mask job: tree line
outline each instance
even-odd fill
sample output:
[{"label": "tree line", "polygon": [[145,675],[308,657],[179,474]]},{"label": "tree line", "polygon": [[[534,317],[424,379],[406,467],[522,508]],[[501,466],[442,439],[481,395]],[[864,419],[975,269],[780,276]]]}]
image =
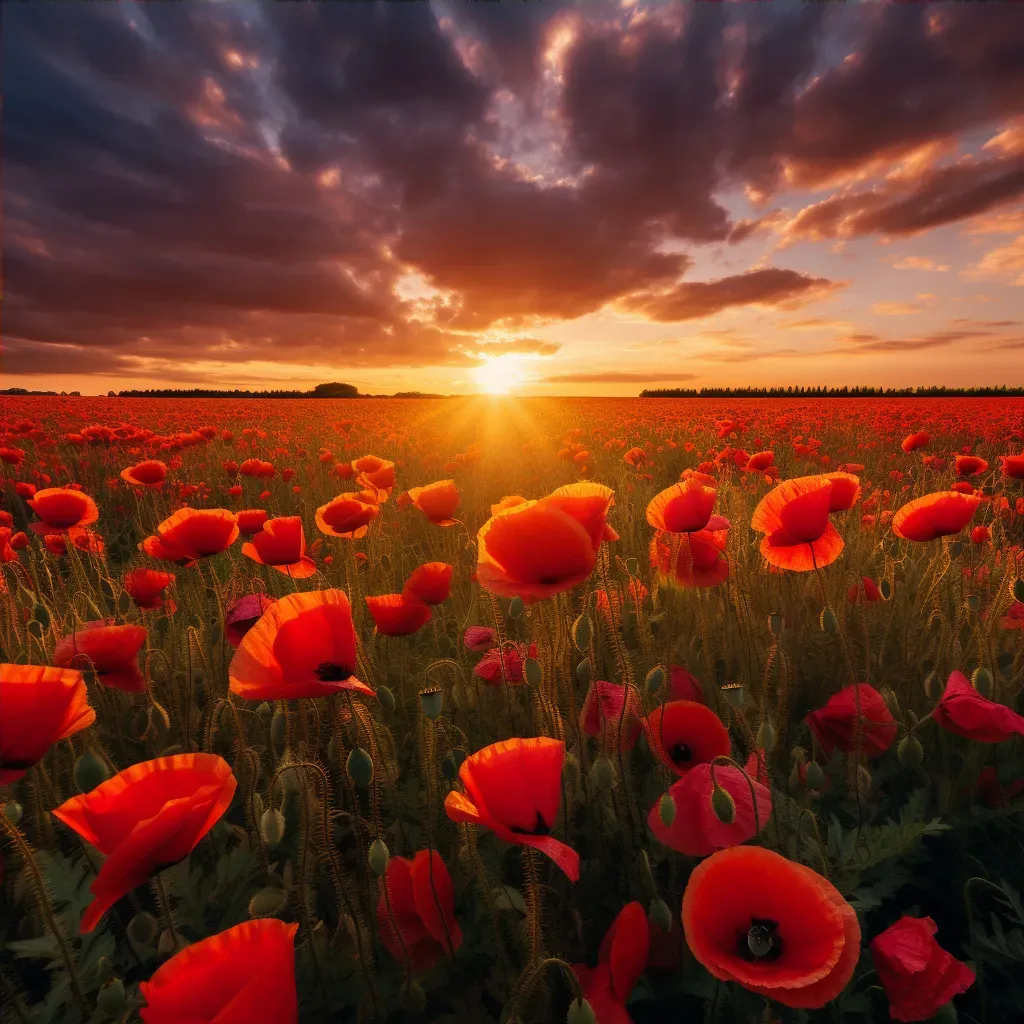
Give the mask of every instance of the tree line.
[{"label": "tree line", "polygon": [[798,397],[818,398],[898,397],[1011,397],[1024,396],[1024,387],[1002,386],[956,387],[934,386],[930,387],[884,388],[867,386],[819,387],[790,386],[786,387],[723,387],[648,389],[641,391],[640,398],[761,398]]}]

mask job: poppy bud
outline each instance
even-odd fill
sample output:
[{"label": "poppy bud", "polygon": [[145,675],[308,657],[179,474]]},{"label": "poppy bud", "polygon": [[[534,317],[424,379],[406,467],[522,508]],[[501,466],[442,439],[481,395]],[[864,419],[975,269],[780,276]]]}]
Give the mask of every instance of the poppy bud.
[{"label": "poppy bud", "polygon": [[419,695],[422,712],[429,720],[435,720],[441,715],[443,708],[443,700],[441,688],[436,687],[420,691]]},{"label": "poppy bud", "polygon": [[396,702],[392,691],[387,687],[382,685],[378,687],[376,693],[378,701],[383,709],[389,713],[394,711]]},{"label": "poppy bud", "polygon": [[251,918],[273,917],[278,915],[284,910],[287,900],[285,892],[281,889],[267,886],[261,889],[251,898],[248,907],[248,911]]},{"label": "poppy bud", "polygon": [[780,613],[771,613],[768,620],[768,627],[771,634],[776,637],[780,637],[785,625],[785,621],[783,617]]},{"label": "poppy bud", "polygon": [[275,748],[280,748],[284,746],[287,734],[287,724],[286,713],[279,707],[275,712],[271,721],[271,727],[270,732],[272,742]]},{"label": "poppy bud", "polygon": [[722,694],[731,706],[737,708],[741,708],[745,705],[746,699],[744,686],[740,683],[728,683],[721,687]]},{"label": "poppy bud", "polygon": [[521,597],[515,596],[510,602],[508,608],[508,614],[510,618],[517,619],[523,615],[525,609],[525,605]]},{"label": "poppy bud", "polygon": [[805,783],[808,789],[817,792],[822,791],[826,785],[826,778],[823,770],[818,763],[812,761],[807,766],[804,778]]},{"label": "poppy bud", "polygon": [[596,1024],[596,1017],[589,1001],[582,998],[578,1000],[575,999],[571,1002],[567,1012],[566,1020],[566,1024]]},{"label": "poppy bud", "polygon": [[255,709],[257,714],[265,723],[272,717],[273,709],[270,703],[266,701],[262,701]]},{"label": "poppy bud", "polygon": [[400,1005],[406,1012],[416,1016],[422,1015],[426,1006],[426,995],[422,987],[414,980],[410,979],[401,985],[400,994]]},{"label": "poppy bud", "polygon": [[1016,601],[1024,602],[1024,578],[1019,578],[1013,582],[1013,595]]},{"label": "poppy bud", "polygon": [[43,629],[49,628],[51,622],[51,618],[48,610],[44,604],[40,602],[35,604],[32,617],[34,621],[38,622]]},{"label": "poppy bud", "polygon": [[585,658],[577,665],[576,674],[578,682],[583,686],[588,686],[592,678],[592,668],[589,658]]},{"label": "poppy bud", "polygon": [[671,827],[676,817],[676,808],[675,799],[667,793],[662,795],[659,801],[659,817],[666,828]]},{"label": "poppy bud", "polygon": [[83,794],[90,792],[110,777],[109,773],[105,765],[91,750],[87,750],[76,760],[74,768],[74,777],[76,786],[79,792]]},{"label": "poppy bud", "polygon": [[906,735],[897,746],[897,754],[901,764],[910,769],[917,769],[923,761],[923,747],[919,740],[913,735]]},{"label": "poppy bud", "polygon": [[441,767],[442,775],[449,784],[453,783],[457,775],[457,769],[451,756],[445,756],[441,763]]},{"label": "poppy bud", "polygon": [[533,687],[539,687],[542,680],[542,671],[540,663],[536,659],[528,658],[524,664],[524,672],[525,678],[528,684]]},{"label": "poppy bud", "polygon": [[776,736],[774,728],[771,723],[767,719],[760,724],[756,738],[757,747],[769,752],[774,747]]},{"label": "poppy bud", "polygon": [[716,817],[722,824],[729,825],[734,823],[736,815],[736,809],[735,802],[731,794],[716,784],[712,792],[711,801],[712,809]]},{"label": "poppy bud", "polygon": [[972,674],[971,680],[972,684],[979,694],[988,699],[993,697],[994,681],[992,674],[987,668],[979,666]]},{"label": "poppy bud", "polygon": [[349,755],[346,766],[349,777],[354,784],[362,788],[367,788],[373,780],[374,774],[374,767],[372,759],[367,751],[361,747],[354,747]]},{"label": "poppy bud", "polygon": [[123,1016],[126,1006],[126,996],[124,986],[120,979],[114,978],[106,982],[97,994],[97,1007],[109,1017],[119,1019]]},{"label": "poppy bud", "polygon": [[879,591],[883,600],[888,600],[891,596],[892,590],[890,582],[886,579],[882,579],[879,585]]},{"label": "poppy bud", "polygon": [[159,957],[163,958],[168,957],[177,952],[185,948],[189,944],[185,937],[179,933],[173,932],[167,928],[160,934],[157,945],[157,952]]},{"label": "poppy bud", "polygon": [[822,611],[819,620],[821,629],[826,632],[834,635],[838,630],[838,621],[830,606],[826,606]]},{"label": "poppy bud", "polygon": [[979,611],[981,606],[981,599],[979,595],[974,594],[967,596],[966,603],[970,611],[975,613]]},{"label": "poppy bud", "polygon": [[638,560],[634,557],[630,556],[625,561],[626,570],[630,576],[635,576],[638,571]]},{"label": "poppy bud", "polygon": [[648,672],[645,681],[645,685],[648,695],[652,696],[660,689],[664,682],[665,676],[664,670],[660,666],[656,666]]},{"label": "poppy bud", "polygon": [[3,812],[4,816],[12,825],[17,826],[23,815],[23,808],[21,804],[16,801],[12,800],[6,803],[3,807]]},{"label": "poppy bud", "polygon": [[390,559],[386,553],[380,553],[378,561],[382,570],[389,572],[391,568],[391,563]]},{"label": "poppy bud", "polygon": [[609,758],[600,755],[593,763],[590,772],[590,780],[598,792],[609,792],[616,784],[616,775],[614,766]]},{"label": "poppy bud", "polygon": [[378,837],[370,846],[368,853],[368,862],[371,869],[377,876],[383,877],[387,870],[390,858],[390,854],[387,845]]},{"label": "poppy bud", "polygon": [[264,812],[260,820],[260,832],[263,840],[270,849],[276,848],[285,835],[286,823],[283,813],[278,809],[271,807]]},{"label": "poppy bud", "polygon": [[941,686],[938,675],[933,669],[926,677],[923,685],[926,696],[933,698],[936,688]]},{"label": "poppy bud", "polygon": [[660,929],[665,932],[671,931],[672,925],[672,916],[670,908],[664,900],[659,897],[654,897],[650,902],[648,914],[651,922]]},{"label": "poppy bud", "polygon": [[947,548],[951,559],[959,556],[963,550],[963,544],[958,541],[952,541]]},{"label": "poppy bud", "polygon": [[585,614],[581,614],[575,621],[572,629],[574,643],[578,650],[582,652],[588,649],[591,641],[592,633],[592,628],[590,620]]},{"label": "poppy bud", "polygon": [[133,916],[127,926],[126,932],[131,942],[138,946],[151,946],[156,940],[159,929],[158,922],[154,916],[146,912],[139,912]]}]

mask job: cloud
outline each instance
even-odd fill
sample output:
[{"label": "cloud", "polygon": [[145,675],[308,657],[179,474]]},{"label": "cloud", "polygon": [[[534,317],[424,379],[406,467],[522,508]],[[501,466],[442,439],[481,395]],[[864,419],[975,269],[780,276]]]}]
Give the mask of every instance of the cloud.
[{"label": "cloud", "polygon": [[896,316],[909,315],[920,311],[922,307],[918,305],[896,302],[888,302],[884,301],[874,303],[871,307],[871,312],[877,315],[890,316]]},{"label": "cloud", "polygon": [[782,268],[764,268],[707,282],[680,283],[668,291],[653,293],[638,293],[627,297],[621,304],[656,321],[673,322],[704,318],[730,308],[750,305],[785,308],[794,308],[818,299],[844,286],[845,282],[839,282]]},{"label": "cloud", "polygon": [[973,279],[1004,278],[1012,285],[1024,285],[1024,234],[1009,244],[989,251],[973,266],[965,271],[963,276]]},{"label": "cloud", "polygon": [[540,378],[540,382],[550,384],[586,384],[609,383],[636,383],[681,382],[696,379],[697,375],[691,373],[655,372],[603,371],[599,372],[586,372],[562,374]]},{"label": "cloud", "polygon": [[511,354],[518,354],[544,356],[554,356],[562,347],[560,343],[524,337],[501,341],[485,342],[475,342],[466,346],[470,350],[483,357],[490,358]]},{"label": "cloud", "polygon": [[950,269],[950,265],[940,264],[928,257],[907,256],[896,260],[893,264],[894,269],[905,270],[944,272]]}]

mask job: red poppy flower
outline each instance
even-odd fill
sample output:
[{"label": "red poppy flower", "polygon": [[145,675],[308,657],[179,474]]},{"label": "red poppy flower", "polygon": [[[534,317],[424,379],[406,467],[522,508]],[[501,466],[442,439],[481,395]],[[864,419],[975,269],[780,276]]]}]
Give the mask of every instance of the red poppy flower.
[{"label": "red poppy flower", "polygon": [[454,514],[459,504],[460,496],[453,480],[441,480],[422,487],[411,487],[407,493],[413,505],[422,512],[432,522],[440,526],[450,526],[455,524]]},{"label": "red poppy flower", "polygon": [[225,615],[225,635],[231,645],[237,648],[244,637],[274,601],[264,594],[251,594],[239,599],[232,604]]},{"label": "red poppy flower", "polygon": [[273,477],[275,473],[275,469],[272,463],[261,460],[257,458],[251,458],[246,460],[240,465],[239,470],[241,474],[252,478],[267,479]]},{"label": "red poppy flower", "polygon": [[1017,455],[1012,455],[1000,456],[1002,472],[1006,478],[1017,479],[1024,479],[1024,453]]},{"label": "red poppy flower", "polygon": [[236,781],[227,762],[214,754],[181,754],[135,764],[86,794],[70,799],[51,813],[107,856],[90,888],[95,898],[82,916],[80,931],[84,933],[92,931],[103,915],[118,899],[160,871],[184,859],[227,809],[235,792]]},{"label": "red poppy flower", "polygon": [[112,620],[97,620],[83,623],[74,633],[61,639],[55,647],[53,661],[57,666],[85,669],[91,668],[104,685],[130,693],[145,691],[145,679],[138,666],[137,655],[147,639],[147,628],[134,625],[115,625]]},{"label": "red poppy flower", "polygon": [[459,777],[466,792],[450,791],[445,800],[445,810],[451,821],[472,823],[488,828],[504,841],[537,849],[552,859],[572,882],[579,878],[579,856],[574,850],[549,834],[557,816],[561,792],[561,780],[565,750],[565,743],[546,737],[514,738],[487,746],[466,758],[459,769]]},{"label": "red poppy flower", "polygon": [[501,512],[507,509],[528,503],[526,498],[518,495],[504,496],[499,503],[490,505],[490,513],[492,517],[496,516]]},{"label": "red poppy flower", "polygon": [[[661,819],[659,802],[654,805],[648,815],[648,825],[655,837],[664,845],[688,856],[701,857],[748,841],[767,826],[773,807],[770,789],[756,780],[753,774],[749,780],[739,769],[729,765],[715,765],[713,779],[710,763],[703,763],[696,766],[670,787],[668,794],[674,799],[676,814],[671,826],[666,826]],[[734,821],[728,825],[720,821],[712,809],[712,796],[715,782],[732,797],[735,809]],[[751,797],[751,788],[756,799],[756,809]]]},{"label": "red poppy flower", "polygon": [[607,522],[607,515],[614,502],[614,490],[606,486],[593,482],[580,482],[563,486],[558,488],[541,501],[548,506],[556,508],[578,521],[589,534],[595,555],[602,541],[618,541],[618,535]]},{"label": "red poppy flower", "polygon": [[264,918],[245,922],[191,945],[180,951],[158,969],[149,980],[140,983],[140,991],[147,1005],[138,1012],[144,1024],[298,1024],[298,1008],[295,977],[294,939],[298,926],[272,918]]},{"label": "red poppy flower", "polygon": [[1024,718],[1004,705],[989,700],[976,690],[962,672],[954,671],[949,678],[943,695],[931,715],[942,728],[957,735],[982,742],[995,743],[1006,741],[1016,735],[1024,736]]},{"label": "red poppy flower", "polygon": [[365,601],[376,626],[377,632],[382,635],[393,636],[411,635],[431,620],[431,608],[414,594],[408,594],[389,594],[365,597]]},{"label": "red poppy flower", "polygon": [[395,483],[395,468],[393,462],[381,459],[372,455],[366,455],[352,462],[352,469],[357,475],[356,479],[360,486],[376,491],[378,501],[385,502]]},{"label": "red poppy flower", "polygon": [[850,586],[847,592],[848,601],[853,604],[875,603],[881,600],[881,594],[878,587],[870,577],[862,576],[860,583],[855,583]]},{"label": "red poppy flower", "polygon": [[626,451],[623,457],[625,462],[633,468],[643,465],[647,460],[646,452],[642,448],[634,447]]},{"label": "red poppy flower", "polygon": [[[649,559],[652,567],[658,570],[664,579],[686,588],[704,588],[721,585],[729,576],[729,565],[725,550],[727,542],[727,529],[707,530],[685,535],[679,538],[667,533],[656,532],[649,545]],[[722,516],[713,519],[729,523]],[[675,552],[674,565],[672,557],[673,548]]]},{"label": "red poppy flower", "polygon": [[698,864],[690,876],[681,907],[686,942],[697,960],[718,980],[735,981],[751,991],[793,1008],[817,1009],[837,997],[849,981],[859,959],[861,933],[856,914],[832,884],[812,870],[762,847],[738,846],[717,852]]},{"label": "red poppy flower", "polygon": [[265,510],[259,509],[247,509],[239,511],[236,515],[237,523],[241,534],[248,536],[255,534],[261,531],[268,518],[268,514]]},{"label": "red poppy flower", "polygon": [[981,772],[977,781],[975,791],[976,796],[986,807],[993,808],[1006,807],[1024,791],[1024,779],[1015,779],[1004,786],[1000,781],[997,770],[994,766],[987,766]]},{"label": "red poppy flower", "polygon": [[482,626],[470,626],[465,630],[463,642],[468,651],[479,653],[487,650],[496,642],[497,636],[496,632],[492,627]]},{"label": "red poppy flower", "polygon": [[980,525],[973,528],[970,535],[972,543],[976,545],[981,545],[991,540],[991,530],[986,526]]},{"label": "red poppy flower", "polygon": [[774,467],[774,452],[769,450],[756,453],[750,456],[745,467],[745,471],[763,471]]},{"label": "red poppy flower", "polygon": [[968,476],[977,475],[985,472],[988,468],[989,464],[986,460],[976,456],[970,455],[957,455],[955,458],[955,469],[957,474],[961,476]]},{"label": "red poppy flower", "polygon": [[903,451],[909,453],[928,445],[931,439],[929,434],[924,431],[919,431],[906,437],[901,445]]},{"label": "red poppy flower", "polygon": [[891,522],[893,532],[902,539],[921,542],[947,535],[955,535],[965,527],[973,516],[980,502],[980,498],[952,491],[931,493],[904,504],[894,515]]},{"label": "red poppy flower", "polygon": [[133,486],[150,487],[156,487],[166,479],[168,468],[164,462],[156,460],[148,460],[122,470],[120,476],[127,483]]},{"label": "red poppy flower", "polygon": [[94,723],[97,715],[88,703],[87,689],[81,672],[71,669],[43,666],[0,664],[0,786],[15,782],[40,760],[54,743],[77,733]]},{"label": "red poppy flower", "polygon": [[0,527],[0,563],[5,563],[18,559],[18,555],[16,550],[12,544],[12,530],[8,527]]},{"label": "red poppy flower", "polygon": [[313,559],[305,555],[305,541],[301,516],[269,518],[260,532],[253,535],[252,541],[242,545],[242,554],[260,564],[271,566],[281,573],[296,579],[308,578],[317,571]]},{"label": "red poppy flower", "polygon": [[474,668],[474,674],[491,686],[512,685],[522,685],[525,680],[523,665],[526,659],[537,655],[537,648],[535,644],[528,646],[523,643],[506,642],[503,652],[497,648],[490,649]]},{"label": "red poppy flower", "polygon": [[62,533],[73,527],[83,527],[97,521],[99,517],[99,511],[94,500],[79,490],[68,488],[46,488],[36,492],[34,497],[26,501],[41,521],[30,524],[30,529],[37,534],[44,536],[53,533]]},{"label": "red poppy flower", "polygon": [[830,513],[849,510],[856,501],[860,494],[860,482],[858,477],[851,473],[843,471],[836,471],[823,474],[830,482],[831,490],[829,509]]},{"label": "red poppy flower", "polygon": [[824,707],[808,714],[805,720],[823,751],[829,756],[837,748],[848,754],[855,750],[858,715],[857,703],[859,698],[861,727],[860,732],[860,752],[867,757],[879,756],[891,746],[896,737],[897,726],[880,693],[867,683],[848,686],[832,696]]},{"label": "red poppy flower", "polygon": [[681,700],[707,704],[701,682],[683,666],[677,665],[671,665],[669,674],[670,696],[671,701]]},{"label": "red poppy flower", "polygon": [[404,594],[414,596],[428,605],[436,605],[442,603],[449,595],[453,571],[453,566],[443,562],[430,562],[419,566],[409,577],[403,589]]},{"label": "red poppy flower", "polygon": [[647,522],[657,530],[670,534],[695,533],[705,529],[723,529],[724,523],[711,523],[711,518],[721,521],[722,517],[711,517],[718,491],[693,478],[672,485],[655,496],[647,506],[646,515]]},{"label": "red poppy flower", "polygon": [[[760,551],[770,564],[794,571],[810,571],[830,564],[838,558],[844,547],[844,541],[829,519],[833,497],[833,483],[828,476],[820,475],[787,480],[777,486],[763,498],[754,511],[751,521],[751,528],[766,535],[761,542]],[[836,488],[838,501],[845,492],[841,483]]]},{"label": "red poppy flower", "polygon": [[572,964],[572,969],[578,979],[585,999],[590,1003],[598,1024],[631,1024],[631,1019],[625,1008],[630,994],[646,965],[649,949],[650,936],[646,914],[641,904],[635,901],[626,905],[618,914],[601,943],[596,967],[589,967],[583,964]]},{"label": "red poppy flower", "polygon": [[730,741],[728,732],[715,713],[703,704],[681,700],[674,700],[660,706],[650,713],[644,723],[645,732],[652,752],[677,775],[684,775],[698,764],[709,762],[715,757],[730,754]]},{"label": "red poppy flower", "polygon": [[636,743],[642,727],[642,710],[635,691],[630,687],[601,680],[591,681],[580,715],[580,727],[583,733],[589,736],[600,737],[602,748],[608,750],[632,750]]},{"label": "red poppy flower", "polygon": [[1024,630],[1024,602],[1015,601],[1011,604],[1006,613],[1000,620],[1000,627],[1003,629],[1019,629]]},{"label": "red poppy flower", "polygon": [[239,532],[236,516],[227,509],[195,509],[186,506],[158,525],[157,534],[146,538],[140,547],[153,558],[182,562],[188,562],[223,552],[237,539]]},{"label": "red poppy flower", "polygon": [[363,492],[348,492],[337,496],[325,505],[317,509],[316,520],[318,529],[326,535],[347,539],[360,539],[367,533],[368,525],[380,512],[377,503],[366,500],[370,496]]},{"label": "red poppy flower", "polygon": [[250,700],[263,701],[323,696],[342,690],[350,690],[372,696],[374,691],[354,676],[357,666],[357,647],[349,600],[344,591],[332,589],[289,595],[273,602],[241,640],[229,666],[229,687],[231,692]]},{"label": "red poppy flower", "polygon": [[162,592],[175,580],[174,574],[145,568],[138,568],[126,574],[124,581],[124,588],[139,609],[154,610],[162,608],[166,602]]},{"label": "red poppy flower", "polygon": [[890,1018],[899,1021],[912,1022],[930,1020],[953,996],[967,991],[975,980],[975,972],[955,958],[934,940],[938,927],[932,919],[903,916],[900,920],[875,937],[870,944],[872,960],[889,1002]]},{"label": "red poppy flower", "polygon": [[462,945],[462,932],[455,917],[453,885],[447,868],[438,851],[420,850],[411,860],[403,857],[390,857],[385,875],[380,881],[381,893],[377,907],[377,919],[381,941],[393,958],[400,962],[407,961],[411,968],[418,971],[432,968],[444,955],[452,955]]}]

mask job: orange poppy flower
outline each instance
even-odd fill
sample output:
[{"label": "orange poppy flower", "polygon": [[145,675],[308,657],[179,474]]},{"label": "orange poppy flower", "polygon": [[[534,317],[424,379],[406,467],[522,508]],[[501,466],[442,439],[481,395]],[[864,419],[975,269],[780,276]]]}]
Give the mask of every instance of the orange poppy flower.
[{"label": "orange poppy flower", "polygon": [[1024,453],[1017,455],[1012,455],[1000,456],[1001,464],[1001,469],[1005,477],[1009,479],[1024,479]]},{"label": "orange poppy flower", "polygon": [[242,463],[239,468],[241,474],[249,477],[263,479],[268,479],[274,476],[275,472],[275,468],[272,463],[261,460],[257,458],[250,458]]},{"label": "orange poppy flower", "polygon": [[99,511],[94,499],[78,490],[58,487],[39,490],[27,502],[41,521],[30,524],[30,529],[37,534],[43,536],[56,533],[63,533],[73,527],[83,527],[97,521],[99,517]]},{"label": "orange poppy flower", "polygon": [[360,539],[367,533],[368,525],[379,513],[379,509],[375,501],[366,500],[369,496],[362,492],[347,492],[333,498],[329,503],[317,509],[316,516],[316,523],[319,530],[326,535],[347,539]]},{"label": "orange poppy flower", "polygon": [[817,1009],[837,997],[850,980],[859,958],[861,933],[856,914],[832,884],[811,869],[764,848],[737,846],[713,854],[693,870],[683,897],[682,917],[686,941],[697,960],[718,980],[735,981],[751,991],[793,1008]]},{"label": "orange poppy flower", "polygon": [[602,484],[587,481],[566,485],[558,488],[541,501],[556,508],[578,521],[587,531],[596,554],[602,541],[614,541],[619,539],[617,534],[606,521],[608,512],[614,503],[614,490]]},{"label": "orange poppy flower", "polygon": [[354,677],[357,665],[357,646],[349,599],[343,590],[330,589],[289,595],[270,604],[240,642],[229,666],[229,687],[231,692],[250,700],[262,701],[322,696],[341,690],[352,690],[365,695],[373,695],[375,691]]},{"label": "orange poppy flower", "polygon": [[145,568],[138,568],[126,574],[124,581],[124,588],[139,609],[154,610],[162,608],[165,603],[163,592],[175,579],[174,574]]},{"label": "orange poppy flower", "polygon": [[183,949],[162,965],[149,980],[140,983],[140,991],[147,1005],[139,1011],[143,1024],[256,1024],[298,1024],[298,1008],[295,977],[294,939],[298,926],[271,917],[244,922]]},{"label": "orange poppy flower", "polygon": [[709,762],[716,756],[729,755],[731,747],[729,733],[713,710],[700,703],[682,700],[672,700],[650,712],[643,725],[652,753],[677,775],[684,775],[698,764]]},{"label": "orange poppy flower", "polygon": [[55,647],[53,661],[58,666],[92,670],[104,685],[130,693],[145,691],[145,679],[138,666],[137,655],[147,639],[147,628],[134,625],[117,625],[111,620],[96,620],[83,623],[75,632],[61,639]]},{"label": "orange poppy flower", "polygon": [[445,810],[451,820],[479,825],[489,829],[505,842],[534,848],[551,858],[573,883],[579,878],[579,856],[574,850],[549,834],[557,816],[561,792],[561,780],[565,751],[565,743],[546,737],[514,738],[489,745],[466,758],[459,769],[459,778],[466,792],[450,791],[445,800]]},{"label": "orange poppy flower", "polygon": [[88,694],[82,673],[72,669],[43,666],[0,664],[0,786],[15,782],[40,760],[54,743],[77,733],[94,723],[97,715],[88,703]]},{"label": "orange poppy flower", "polygon": [[454,890],[449,872],[439,853],[432,850],[419,850],[413,858],[391,857],[384,876],[380,881],[381,893],[377,907],[377,919],[381,941],[394,959],[400,962],[407,961],[411,968],[418,971],[431,968],[445,955],[452,955],[462,945],[462,932],[455,917]]},{"label": "orange poppy flower", "polygon": [[265,510],[259,509],[245,509],[235,514],[240,533],[244,535],[249,536],[259,532],[268,518],[268,514]]},{"label": "orange poppy flower", "polygon": [[158,525],[156,534],[145,539],[140,547],[153,558],[181,562],[189,562],[223,552],[238,538],[239,530],[235,514],[225,509],[196,509],[184,507]]},{"label": "orange poppy flower", "polygon": [[[663,577],[683,587],[707,588],[721,584],[729,577],[729,564],[725,553],[727,530],[705,530],[684,536],[677,541],[672,534],[657,532],[649,544],[649,559],[652,567],[658,570]],[[673,546],[676,550],[675,564],[671,564]],[[716,520],[729,521],[717,516]]]},{"label": "orange poppy flower", "polygon": [[0,527],[0,563],[5,563],[18,559],[18,554],[12,543],[12,530],[8,527]]},{"label": "orange poppy flower", "polygon": [[370,455],[366,455],[352,462],[352,468],[356,475],[357,483],[362,487],[375,491],[379,502],[385,502],[395,484],[395,471],[393,462]]},{"label": "orange poppy flower", "polygon": [[422,487],[411,487],[407,493],[412,504],[418,509],[433,523],[440,526],[450,526],[455,524],[454,514],[460,502],[460,496],[453,480],[441,480]]},{"label": "orange poppy flower", "polygon": [[391,636],[399,636],[410,635],[416,632],[430,620],[432,616],[429,606],[413,593],[404,594],[389,594],[373,596],[366,596],[365,601],[376,626],[377,632],[382,635]]},{"label": "orange poppy flower", "polygon": [[436,605],[442,603],[449,595],[454,566],[443,562],[430,562],[417,567],[409,577],[403,589],[403,594],[412,595],[428,605]]},{"label": "orange poppy flower", "polygon": [[271,566],[281,573],[296,579],[308,578],[316,572],[316,565],[313,559],[305,555],[305,541],[301,516],[273,518],[266,521],[261,531],[253,535],[253,540],[242,545],[242,554],[260,564]]},{"label": "orange poppy flower", "polygon": [[[833,495],[833,482],[827,475],[818,475],[784,481],[767,494],[756,507],[751,520],[751,528],[766,535],[761,542],[760,551],[770,564],[795,571],[809,571],[826,566],[838,558],[844,547],[844,541],[829,519]],[[836,487],[839,495],[844,494],[845,486],[842,482]]]},{"label": "orange poppy flower", "polygon": [[984,459],[976,456],[968,455],[957,455],[955,459],[955,465],[956,473],[961,476],[966,476],[977,475],[985,472],[989,467],[989,463]]},{"label": "orange poppy flower", "polygon": [[646,966],[649,951],[650,933],[646,914],[642,905],[635,901],[623,907],[602,940],[596,967],[573,963],[571,968],[579,981],[584,997],[590,1004],[596,1019],[601,1024],[631,1024],[631,1019],[626,1009],[626,1004],[632,990]]},{"label": "orange poppy flower", "polygon": [[[693,533],[706,529],[722,529],[720,523],[711,524],[712,512],[718,491],[694,478],[672,485],[655,496],[647,506],[646,515],[647,522],[657,530],[672,534]],[[713,517],[717,520],[723,517]]]},{"label": "orange poppy flower", "polygon": [[601,738],[602,749],[614,750],[633,750],[642,727],[642,710],[634,690],[623,685],[595,679],[590,685],[580,713],[580,728],[585,735]]},{"label": "orange poppy flower", "polygon": [[903,440],[901,447],[906,454],[912,452],[929,444],[931,439],[929,434],[924,431],[919,431],[909,435]]},{"label": "orange poppy flower", "polygon": [[859,478],[852,473],[844,471],[833,471],[822,475],[831,482],[831,491],[829,509],[830,513],[849,510],[859,497],[861,491]]},{"label": "orange poppy flower", "polygon": [[71,798],[51,813],[107,856],[90,888],[95,898],[83,914],[80,929],[83,934],[92,931],[111,905],[156,873],[184,859],[225,812],[235,793],[236,781],[227,762],[214,754],[181,754],[135,764],[86,794]]},{"label": "orange poppy flower", "polygon": [[980,498],[973,495],[966,495],[953,491],[932,493],[913,500],[901,507],[893,516],[891,524],[893,532],[902,539],[921,542],[959,533],[970,521],[980,503]]},{"label": "orange poppy flower", "polygon": [[120,476],[127,483],[133,486],[156,487],[165,480],[168,472],[168,467],[164,462],[156,460],[148,460],[122,470]]},{"label": "orange poppy flower", "polygon": [[518,495],[504,496],[499,503],[490,505],[490,512],[492,517],[508,508],[512,508],[526,503],[527,499]]}]

